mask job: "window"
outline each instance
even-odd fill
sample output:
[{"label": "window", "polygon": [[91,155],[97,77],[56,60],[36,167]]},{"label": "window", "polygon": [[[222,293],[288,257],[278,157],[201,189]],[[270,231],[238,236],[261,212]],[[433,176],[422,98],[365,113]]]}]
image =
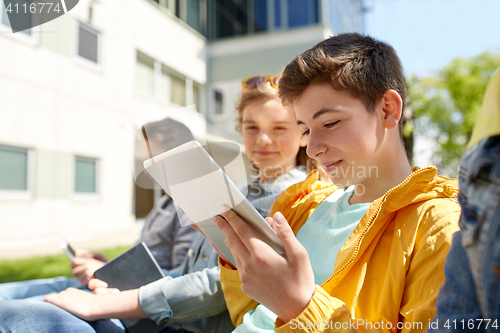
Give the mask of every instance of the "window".
[{"label": "window", "polygon": [[1,11],[1,18],[0,22],[4,25],[10,27],[10,23],[9,20],[5,7],[4,3],[2,0]]},{"label": "window", "polygon": [[28,190],[28,150],[26,149],[14,147],[0,145],[0,190]]},{"label": "window", "polygon": [[215,6],[216,24],[216,38],[226,37],[245,34],[248,32],[247,25],[248,15],[247,1],[235,0],[216,0]]},{"label": "window", "polygon": [[201,28],[200,15],[200,1],[198,0],[186,0],[186,23],[197,31],[202,32]]},{"label": "window", "polygon": [[288,27],[296,27],[309,25],[318,22],[318,17],[317,0],[287,0],[288,2],[287,9],[288,7]]},{"label": "window", "polygon": [[17,199],[22,198],[27,199],[31,198],[32,185],[33,179],[33,153],[30,149],[12,146],[0,145],[0,197],[8,199]]},{"label": "window", "polygon": [[97,194],[97,183],[98,161],[95,159],[85,157],[75,156],[75,182],[74,193],[85,194]]},{"label": "window", "polygon": [[186,80],[175,74],[167,67],[163,65],[161,72],[161,84],[159,94],[159,99],[164,102],[170,102],[178,105],[185,106],[186,104]]},{"label": "window", "polygon": [[140,92],[150,97],[154,97],[154,59],[151,58],[143,54],[138,52],[137,56],[136,69],[136,89]]},{"label": "window", "polygon": [[[172,103],[181,106],[186,106],[188,90],[185,85],[196,84],[184,76],[158,61],[138,51],[137,53],[136,72],[136,89],[139,93],[166,103]],[[198,96],[193,96],[193,98],[198,98]]]},{"label": "window", "polygon": [[218,90],[216,90],[214,91],[215,97],[215,113],[216,115],[220,115],[223,114],[223,95],[222,91]]},{"label": "window", "polygon": [[[30,15],[16,15],[16,21],[13,26],[14,29],[18,28],[21,29],[31,26],[31,21],[32,19]],[[2,5],[0,7],[2,8],[1,19],[1,23],[7,27],[11,28],[11,24],[5,7],[5,3],[6,2],[2,1]],[[18,4],[18,9],[25,5],[29,8],[31,1],[29,0],[20,0],[15,2]],[[21,33],[31,36],[32,32],[30,28],[25,30],[21,30],[20,33]],[[10,9],[15,10],[17,9],[12,8],[13,2]]]},{"label": "window", "polygon": [[170,75],[171,81],[171,102],[178,105],[185,106],[186,104],[186,84],[185,79],[179,77],[174,75]]},{"label": "window", "polygon": [[193,84],[193,104],[195,104],[197,112],[201,112],[201,107],[200,103],[201,99],[201,89],[199,85],[195,84]]},{"label": "window", "polygon": [[78,55],[83,58],[95,63],[99,63],[99,37],[100,33],[95,29],[79,21],[78,34]]},{"label": "window", "polygon": [[274,25],[276,28],[280,28],[282,25],[281,19],[282,17],[282,9],[281,0],[274,0]]},{"label": "window", "polygon": [[267,0],[255,0],[254,5],[254,15],[255,19],[254,26],[254,31],[256,32],[265,31],[268,29],[267,24]]},{"label": "window", "polygon": [[[0,1],[0,34],[9,38],[11,38],[28,44],[35,45],[38,43],[39,38],[39,34],[35,33],[39,30],[39,27],[36,27],[28,29],[23,29],[30,26],[32,18],[30,15],[17,15],[15,22],[10,22],[8,14],[6,10],[5,3],[4,1]],[[17,2],[19,10],[20,8],[24,9],[24,5],[29,6],[32,1],[26,0],[19,0]],[[17,26],[20,31],[16,33],[12,33],[11,23],[12,23],[15,30]],[[13,11],[17,10],[14,6]],[[15,5],[16,2],[12,3]]]},{"label": "window", "polygon": [[218,39],[233,36],[251,34],[257,32],[279,30],[285,30],[291,28],[317,24],[319,20],[319,15],[318,0],[213,0],[208,8],[208,17],[212,18],[209,23],[208,32],[208,39]]},{"label": "window", "polygon": [[175,0],[175,16],[179,18],[181,17],[180,8],[180,0]]}]

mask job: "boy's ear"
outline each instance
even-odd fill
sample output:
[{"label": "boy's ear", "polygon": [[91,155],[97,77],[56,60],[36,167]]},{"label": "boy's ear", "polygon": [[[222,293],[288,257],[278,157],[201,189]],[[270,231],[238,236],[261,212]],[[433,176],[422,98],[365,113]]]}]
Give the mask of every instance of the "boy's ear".
[{"label": "boy's ear", "polygon": [[381,100],[382,105],[382,109],[383,121],[384,125],[387,129],[391,129],[397,127],[400,120],[402,116],[402,108],[403,104],[402,99],[398,92],[392,89],[385,92]]}]

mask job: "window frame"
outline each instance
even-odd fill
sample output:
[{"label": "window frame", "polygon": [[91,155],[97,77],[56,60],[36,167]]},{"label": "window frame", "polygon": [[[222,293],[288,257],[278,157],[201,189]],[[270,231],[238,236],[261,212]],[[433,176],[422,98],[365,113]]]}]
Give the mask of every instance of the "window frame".
[{"label": "window frame", "polygon": [[31,32],[30,35],[21,32],[15,33],[12,32],[11,26],[3,23],[1,18],[4,11],[6,12],[4,1],[0,1],[0,36],[5,36],[14,40],[19,41],[26,44],[34,46],[39,46],[39,38],[40,26],[30,28]]},{"label": "window frame", "polygon": [[[72,199],[79,201],[96,201],[100,199],[100,174],[101,174],[100,170],[100,166],[101,162],[99,158],[95,157],[86,156],[82,154],[73,154],[72,181],[72,188],[71,195]],[[91,161],[95,162],[95,192],[76,192],[76,165],[77,159]]]},{"label": "window frame", "polygon": [[[156,90],[159,83],[157,77],[157,73],[155,72],[159,69],[156,68],[156,60],[153,58],[142,52],[138,50],[136,50],[135,64],[134,71],[134,92],[140,96],[151,99],[161,99],[156,97],[157,93]],[[145,58],[149,58],[153,63],[152,70],[153,76],[152,85],[153,83],[152,95],[150,95],[146,92],[139,89],[137,85],[138,73],[137,66],[140,57]]]},{"label": "window frame", "polygon": [[[162,63],[161,64],[161,70],[160,75],[166,74],[169,75],[171,83],[170,86],[170,101],[167,101],[167,103],[174,105],[178,107],[186,107],[188,100],[188,91],[187,86],[189,78],[181,74],[179,74],[168,66]],[[183,89],[184,95],[183,99],[184,105],[175,103],[173,100],[174,84],[174,80],[178,80],[179,85],[177,86]],[[160,82],[159,89],[165,89]]]},{"label": "window frame", "polygon": [[[76,24],[75,31],[76,40],[75,47],[75,57],[77,62],[83,66],[89,69],[97,71],[102,71],[102,65],[102,32],[94,27],[84,22],[79,20],[75,20]],[[95,62],[82,56],[79,54],[80,36],[80,27],[89,32],[97,34],[97,62]]]},{"label": "window frame", "polygon": [[24,190],[4,189],[0,189],[0,200],[30,200],[34,198],[35,166],[35,152],[32,148],[11,145],[5,144],[0,144],[0,149],[8,150],[13,151],[22,152],[27,154],[26,179],[26,189]]},{"label": "window frame", "polygon": [[[224,90],[218,87],[212,88],[214,105],[213,113],[215,118],[219,118],[224,117],[225,113],[224,102]],[[220,113],[217,112],[218,101],[217,100],[217,95],[220,95],[221,99],[220,100]]]},{"label": "window frame", "polygon": [[[204,87],[204,85],[199,83],[193,79],[179,72],[157,59],[152,57],[136,48],[134,83],[134,90],[136,95],[145,98],[156,101],[160,103],[169,105],[177,108],[189,106],[190,92],[190,88],[192,91],[195,83],[201,91]],[[137,88],[137,64],[141,57],[153,62],[153,94],[152,96],[142,91]],[[184,105],[176,103],[172,101],[172,95],[170,95],[170,101],[163,98],[164,91],[167,87],[162,82],[162,75],[168,75],[172,81],[172,79],[178,79],[183,81],[184,97]],[[172,85],[170,88],[170,94],[172,93]],[[187,87],[190,83],[192,87]]]}]

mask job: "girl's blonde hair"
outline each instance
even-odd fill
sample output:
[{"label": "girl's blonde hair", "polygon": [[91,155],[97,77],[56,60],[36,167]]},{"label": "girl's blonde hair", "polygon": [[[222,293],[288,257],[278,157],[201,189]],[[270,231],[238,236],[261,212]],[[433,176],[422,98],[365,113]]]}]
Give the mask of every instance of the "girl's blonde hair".
[{"label": "girl's blonde hair", "polygon": [[[279,97],[278,94],[278,90],[273,88],[266,84],[258,86],[256,89],[247,92],[243,92],[240,99],[237,102],[235,107],[237,112],[236,125],[235,127],[237,131],[241,133],[241,129],[243,120],[243,111],[248,105],[258,100],[267,99],[271,99]],[[329,180],[328,175],[318,163],[317,161],[309,157],[306,153],[306,147],[300,147],[300,148],[296,156],[296,166],[301,166],[308,172],[318,168],[320,179],[325,180]]]}]

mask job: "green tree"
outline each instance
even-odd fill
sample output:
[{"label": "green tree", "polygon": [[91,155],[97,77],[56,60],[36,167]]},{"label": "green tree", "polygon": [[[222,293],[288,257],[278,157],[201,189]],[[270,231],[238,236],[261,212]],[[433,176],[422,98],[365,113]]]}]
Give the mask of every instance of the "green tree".
[{"label": "green tree", "polygon": [[437,165],[443,173],[452,176],[456,176],[461,157],[471,136],[474,124],[480,109],[484,92],[491,77],[500,66],[500,54],[485,52],[470,58],[458,58],[452,61],[444,68],[431,77],[410,77],[407,82],[409,90],[410,103],[412,108],[416,134],[422,136],[433,139],[437,142],[432,162]]}]

